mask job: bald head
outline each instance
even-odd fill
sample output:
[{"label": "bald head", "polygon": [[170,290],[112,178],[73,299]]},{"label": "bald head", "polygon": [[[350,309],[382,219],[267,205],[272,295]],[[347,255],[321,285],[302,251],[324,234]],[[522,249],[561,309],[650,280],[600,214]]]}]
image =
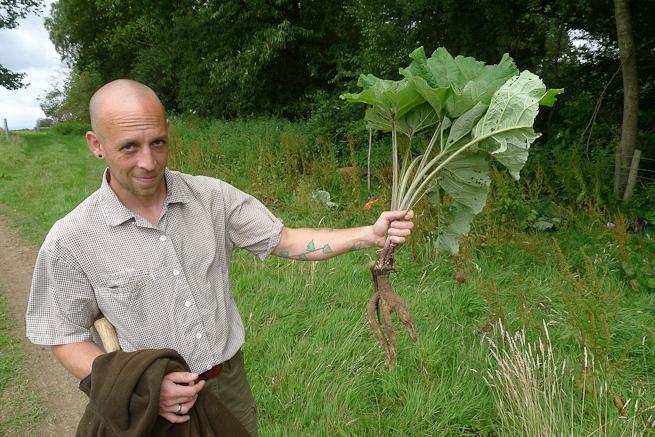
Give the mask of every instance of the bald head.
[{"label": "bald head", "polygon": [[96,91],[92,97],[89,104],[89,109],[92,128],[96,133],[102,135],[107,127],[107,121],[113,118],[117,114],[121,112],[130,111],[140,112],[165,119],[165,110],[159,99],[152,89],[136,81],[124,79],[119,79],[106,84]]}]

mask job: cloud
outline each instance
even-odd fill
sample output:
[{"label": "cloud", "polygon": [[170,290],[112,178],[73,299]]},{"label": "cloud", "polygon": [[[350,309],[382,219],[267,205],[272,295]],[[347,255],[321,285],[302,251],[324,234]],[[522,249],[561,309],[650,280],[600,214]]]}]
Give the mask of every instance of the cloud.
[{"label": "cloud", "polygon": [[49,38],[48,33],[43,24],[43,18],[34,15],[33,14],[20,22],[20,26],[15,29],[0,29],[0,47],[7,48],[0,52],[0,64],[14,71],[23,71],[29,68],[40,68],[49,67],[54,63],[59,63],[59,56]]},{"label": "cloud", "polygon": [[13,91],[0,87],[0,118],[7,118],[10,129],[33,128],[37,119],[45,117],[39,106],[38,97],[42,96],[56,84],[61,83],[67,76],[68,70],[61,60],[49,38],[46,30],[43,25],[43,18],[35,15],[31,15],[20,21],[18,27],[14,29],[0,29],[0,48],[0,64],[13,71],[26,73],[25,82],[30,84],[27,88]]}]

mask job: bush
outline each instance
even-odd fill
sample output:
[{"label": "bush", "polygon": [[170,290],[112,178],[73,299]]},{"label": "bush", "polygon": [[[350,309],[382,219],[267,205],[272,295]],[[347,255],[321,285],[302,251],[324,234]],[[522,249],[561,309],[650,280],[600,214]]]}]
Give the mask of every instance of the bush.
[{"label": "bush", "polygon": [[49,118],[38,118],[36,122],[36,126],[34,126],[38,129],[48,128],[52,126],[53,124],[53,120]]},{"label": "bush", "polygon": [[62,135],[84,135],[87,131],[91,130],[91,126],[86,123],[75,121],[65,121],[56,124],[51,127],[51,130],[56,133]]}]

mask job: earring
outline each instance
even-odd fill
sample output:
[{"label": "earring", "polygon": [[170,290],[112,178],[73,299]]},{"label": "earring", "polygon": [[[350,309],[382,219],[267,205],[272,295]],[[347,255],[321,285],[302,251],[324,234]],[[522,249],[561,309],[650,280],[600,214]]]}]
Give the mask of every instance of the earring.
[{"label": "earring", "polygon": [[102,154],[98,154],[97,156],[100,160],[101,158],[102,160],[103,156]]}]

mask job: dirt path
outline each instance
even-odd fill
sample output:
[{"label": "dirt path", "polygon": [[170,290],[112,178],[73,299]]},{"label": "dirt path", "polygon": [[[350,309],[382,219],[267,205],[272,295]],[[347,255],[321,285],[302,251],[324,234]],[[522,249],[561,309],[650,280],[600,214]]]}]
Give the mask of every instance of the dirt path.
[{"label": "dirt path", "polygon": [[33,345],[25,337],[25,314],[34,263],[38,249],[32,244],[21,239],[16,231],[10,227],[7,220],[0,216],[0,286],[6,293],[10,311],[17,324],[16,335],[23,339],[22,345],[26,353],[29,379],[28,386],[34,390],[47,408],[44,419],[38,426],[38,436],[73,436],[86,403],[86,397],[77,387],[77,380],[66,372],[58,363],[50,351],[49,347]]}]

